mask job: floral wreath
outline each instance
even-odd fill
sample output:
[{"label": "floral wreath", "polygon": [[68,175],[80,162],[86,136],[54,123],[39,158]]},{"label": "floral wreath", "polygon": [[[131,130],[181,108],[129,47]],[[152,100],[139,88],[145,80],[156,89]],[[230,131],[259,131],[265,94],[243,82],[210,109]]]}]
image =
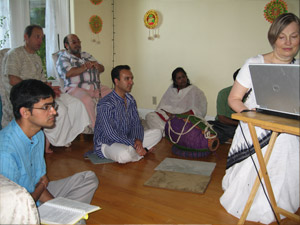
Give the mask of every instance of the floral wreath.
[{"label": "floral wreath", "polygon": [[150,29],[154,29],[158,24],[158,20],[159,20],[157,12],[154,10],[150,10],[146,12],[144,16],[144,23],[146,27]]},{"label": "floral wreath", "polygon": [[265,18],[268,22],[273,23],[274,20],[280,15],[284,13],[288,12],[287,9],[287,3],[282,0],[273,0],[270,2],[265,6],[264,15]]},{"label": "floral wreath", "polygon": [[90,27],[93,33],[97,34],[101,32],[103,23],[100,17],[96,15],[94,15],[90,17],[89,22]]},{"label": "floral wreath", "polygon": [[103,0],[90,0],[93,4],[98,5],[101,3],[102,3]]}]

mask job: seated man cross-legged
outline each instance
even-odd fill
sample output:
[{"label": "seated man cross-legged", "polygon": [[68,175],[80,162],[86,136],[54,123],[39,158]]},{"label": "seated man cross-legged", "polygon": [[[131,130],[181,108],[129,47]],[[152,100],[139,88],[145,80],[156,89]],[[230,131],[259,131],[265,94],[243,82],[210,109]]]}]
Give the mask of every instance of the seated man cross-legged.
[{"label": "seated man cross-legged", "polygon": [[98,179],[93,171],[86,171],[77,173],[72,176],[58,180],[49,182],[46,173],[46,165],[44,157],[44,152],[45,138],[41,129],[54,126],[56,113],[57,105],[54,99],[55,95],[53,90],[48,85],[38,80],[31,79],[24,80],[13,86],[10,94],[10,98],[13,108],[15,119],[10,122],[5,128],[0,131],[0,174],[23,187],[29,192],[38,206],[47,201],[57,197],[62,197],[86,203],[90,203],[95,192],[98,186]]},{"label": "seated man cross-legged", "polygon": [[98,157],[111,159],[120,163],[124,163],[137,161],[143,158],[147,153],[152,151],[154,146],[161,140],[162,136],[160,129],[150,129],[145,131],[140,121],[135,100],[129,93],[131,91],[133,84],[133,76],[129,66],[125,65],[121,65],[114,68],[111,73],[112,79],[115,86],[112,92],[100,100],[97,106],[97,115],[94,134],[94,150]]}]

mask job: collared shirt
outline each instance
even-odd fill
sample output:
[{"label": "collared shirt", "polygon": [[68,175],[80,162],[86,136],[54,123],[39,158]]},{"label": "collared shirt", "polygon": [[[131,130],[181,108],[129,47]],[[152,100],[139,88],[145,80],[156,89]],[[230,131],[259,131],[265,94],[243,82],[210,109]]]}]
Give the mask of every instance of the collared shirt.
[{"label": "collared shirt", "polygon": [[67,87],[77,87],[86,89],[90,90],[90,85],[93,85],[94,89],[95,90],[100,89],[100,85],[99,72],[98,70],[94,68],[90,69],[87,70],[77,76],[67,78],[66,75],[68,71],[75,67],[80,67],[84,64],[89,61],[97,61],[93,56],[86,52],[82,52],[81,54],[81,58],[76,57],[76,56],[71,54],[67,51],[60,51],[58,59],[56,63],[56,68],[59,75],[64,81],[64,86]]},{"label": "collared shirt", "polygon": [[126,93],[126,106],[125,104],[125,100],[121,97],[113,90],[110,94],[106,95],[103,99],[101,99],[97,105],[97,114],[95,127],[94,134],[94,150],[100,158],[104,158],[101,149],[102,144],[110,145],[114,143],[119,143],[134,146],[135,140],[137,139],[143,141],[144,135],[144,130],[140,121],[135,100],[132,95]]},{"label": "collared shirt", "polygon": [[35,186],[38,182],[42,176],[46,175],[46,166],[44,158],[44,148],[45,142],[44,135],[41,130],[30,139],[28,138],[14,119],[10,124],[7,125],[4,129],[0,131],[0,174],[1,174],[14,182],[27,189],[28,192],[31,193],[35,190]]}]

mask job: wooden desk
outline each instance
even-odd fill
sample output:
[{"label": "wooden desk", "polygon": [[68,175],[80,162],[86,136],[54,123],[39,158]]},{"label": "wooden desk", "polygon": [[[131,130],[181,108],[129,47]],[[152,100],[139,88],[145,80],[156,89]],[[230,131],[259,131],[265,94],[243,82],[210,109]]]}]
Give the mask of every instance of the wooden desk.
[{"label": "wooden desk", "polygon": [[[260,165],[259,176],[264,179],[266,188],[268,192],[269,198],[272,206],[275,212],[278,221],[280,221],[279,213],[295,221],[300,223],[300,216],[289,212],[277,206],[277,205],[269,178],[266,167],[276,140],[278,133],[287,133],[300,136],[300,121],[298,120],[288,119],[276,116],[268,115],[255,112],[245,112],[241,113],[232,114],[232,118],[238,120],[248,123],[248,125],[257,157]],[[268,146],[267,150],[264,157],[263,157],[262,153],[256,133],[255,126],[261,127],[261,128],[273,131]],[[260,184],[258,176],[254,183],[245,207],[238,224],[244,224],[252,204],[255,196]]]}]

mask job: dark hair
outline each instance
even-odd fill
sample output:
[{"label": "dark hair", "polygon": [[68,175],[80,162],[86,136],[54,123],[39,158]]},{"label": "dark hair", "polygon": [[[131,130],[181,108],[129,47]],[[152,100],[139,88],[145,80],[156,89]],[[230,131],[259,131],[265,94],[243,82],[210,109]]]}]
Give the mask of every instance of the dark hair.
[{"label": "dark hair", "polygon": [[31,37],[33,29],[36,28],[42,30],[44,29],[40,26],[35,24],[33,24],[28,26],[27,26],[24,31],[24,36],[25,34],[30,38]]},{"label": "dark hair", "polygon": [[296,22],[298,25],[300,31],[300,20],[297,16],[292,13],[286,13],[279,15],[273,22],[269,29],[268,34],[268,40],[272,47],[274,47],[274,45],[280,34],[287,26],[293,22]]},{"label": "dark hair", "polygon": [[24,80],[12,87],[10,94],[10,100],[12,104],[13,108],[13,112],[16,120],[20,119],[21,117],[20,110],[22,107],[29,108],[31,111],[34,104],[39,102],[41,99],[45,99],[51,97],[55,98],[55,94],[51,87],[41,81],[33,79],[27,79],[29,80]]},{"label": "dark hair", "polygon": [[64,45],[64,47],[67,51],[66,44],[69,44],[68,36],[69,36],[68,34],[67,36],[65,36],[63,41]]},{"label": "dark hair", "polygon": [[233,75],[233,80],[235,81],[238,74],[241,68],[240,68],[236,70]]},{"label": "dark hair", "polygon": [[126,70],[130,70],[130,67],[127,65],[119,65],[112,69],[111,74],[112,81],[115,85],[115,83],[114,79],[116,79],[120,80],[120,71],[124,69]]},{"label": "dark hair", "polygon": [[[187,74],[183,68],[181,67],[179,67],[175,69],[172,73],[173,86],[174,88],[178,88],[178,85],[176,83],[176,77],[177,73],[181,72],[185,74],[186,76],[188,75]],[[187,79],[187,86],[191,85],[190,84],[190,80],[188,78],[187,76]]]}]

